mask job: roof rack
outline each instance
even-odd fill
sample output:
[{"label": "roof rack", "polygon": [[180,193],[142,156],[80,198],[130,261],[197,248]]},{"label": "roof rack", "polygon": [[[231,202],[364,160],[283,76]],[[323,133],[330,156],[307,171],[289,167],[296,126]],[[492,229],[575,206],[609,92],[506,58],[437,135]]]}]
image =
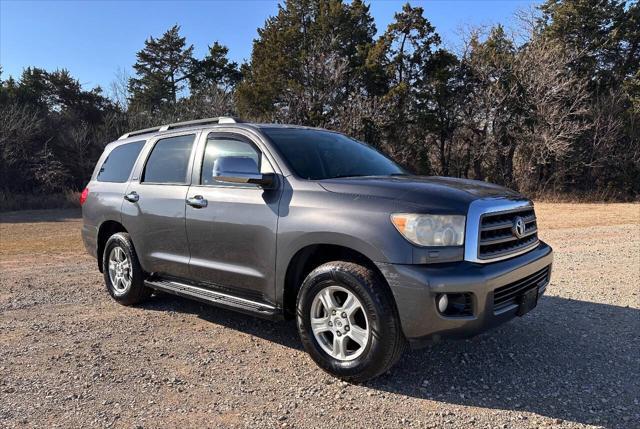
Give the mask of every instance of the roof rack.
[{"label": "roof rack", "polygon": [[150,133],[159,132],[199,125],[216,124],[233,124],[242,122],[241,120],[233,117],[216,117],[175,123],[154,127],[134,131],[124,134],[118,140],[125,139],[131,137]]}]

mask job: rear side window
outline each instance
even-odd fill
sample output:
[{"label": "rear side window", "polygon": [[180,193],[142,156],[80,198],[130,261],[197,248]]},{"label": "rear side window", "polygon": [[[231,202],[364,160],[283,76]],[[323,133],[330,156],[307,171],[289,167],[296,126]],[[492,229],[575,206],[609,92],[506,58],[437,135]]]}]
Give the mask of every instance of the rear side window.
[{"label": "rear side window", "polygon": [[187,183],[187,175],[190,157],[195,135],[184,135],[159,140],[155,145],[147,161],[144,172],[142,181],[145,182],[169,184],[182,184]]},{"label": "rear side window", "polygon": [[123,183],[127,181],[136,160],[146,141],[136,141],[138,142],[127,143],[114,148],[109,154],[103,163],[96,177],[97,181]]}]

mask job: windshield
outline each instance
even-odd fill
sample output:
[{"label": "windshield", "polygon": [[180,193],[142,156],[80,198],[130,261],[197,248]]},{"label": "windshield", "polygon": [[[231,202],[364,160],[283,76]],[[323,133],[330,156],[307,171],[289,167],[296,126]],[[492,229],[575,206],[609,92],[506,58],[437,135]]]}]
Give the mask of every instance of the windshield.
[{"label": "windshield", "polygon": [[408,174],[390,159],[371,147],[341,134],[319,130],[288,128],[263,128],[263,132],[270,138],[290,166],[299,177],[311,180],[318,180],[342,177],[402,175]]}]

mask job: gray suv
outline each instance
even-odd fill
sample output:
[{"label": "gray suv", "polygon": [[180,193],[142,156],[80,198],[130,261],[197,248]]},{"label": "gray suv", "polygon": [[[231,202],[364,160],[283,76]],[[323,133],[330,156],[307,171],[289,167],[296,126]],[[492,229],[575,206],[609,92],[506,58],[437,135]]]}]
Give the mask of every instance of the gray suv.
[{"label": "gray suv", "polygon": [[398,360],[407,345],[418,346],[437,339],[474,335],[532,310],[549,283],[553,249],[538,239],[536,218],[532,202],[516,192],[488,183],[453,178],[413,176],[372,147],[337,132],[297,126],[243,123],[228,116],[174,124],[132,132],[107,145],[82,196],[84,245],[96,257],[111,297],[125,306],[140,303],[156,290],[267,318],[295,318],[302,343],[315,362],[327,372],[349,381],[360,382],[382,374]]}]

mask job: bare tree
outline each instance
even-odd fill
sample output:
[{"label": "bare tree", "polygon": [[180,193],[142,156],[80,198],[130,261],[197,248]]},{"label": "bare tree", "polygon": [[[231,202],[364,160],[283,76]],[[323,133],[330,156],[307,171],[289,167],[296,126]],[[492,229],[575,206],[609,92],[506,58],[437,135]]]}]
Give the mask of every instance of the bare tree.
[{"label": "bare tree", "polygon": [[189,97],[182,100],[176,108],[181,120],[188,120],[208,117],[212,117],[228,115],[234,115],[235,109],[233,101],[233,94],[225,89],[216,85],[212,85],[205,88],[200,89],[197,94],[193,94]]},{"label": "bare tree", "polygon": [[292,83],[283,95],[284,102],[279,104],[274,115],[271,119],[278,122],[305,124],[313,124],[319,126],[329,126],[339,108],[338,100],[342,97],[348,76],[348,60],[334,51],[328,51],[315,46],[313,51],[302,65],[300,71],[299,82]]},{"label": "bare tree", "polygon": [[27,106],[15,103],[0,105],[0,144],[4,150],[10,150],[13,146],[11,142],[29,137],[35,134],[42,125],[42,121],[41,116],[38,111]]},{"label": "bare tree", "polygon": [[[28,160],[34,148],[33,141],[34,136],[38,135],[43,125],[43,121],[39,112],[35,109],[15,103],[9,103],[0,105],[0,188],[7,190],[16,185],[15,172],[21,170],[25,166],[25,160]],[[24,183],[18,183],[19,187],[24,187]]]},{"label": "bare tree", "polygon": [[41,189],[47,192],[54,192],[64,190],[66,182],[69,176],[68,172],[63,165],[55,156],[52,152],[49,147],[50,138],[32,160],[31,170],[35,178]]},{"label": "bare tree", "polygon": [[109,98],[123,111],[127,111],[129,104],[129,100],[131,96],[129,88],[129,82],[132,76],[123,68],[118,68],[115,74],[114,80],[110,84]]},{"label": "bare tree", "polygon": [[554,183],[557,179],[555,168],[569,160],[574,164],[576,160],[577,145],[592,127],[589,117],[591,106],[587,80],[572,73],[570,65],[576,56],[552,40],[541,38],[533,38],[531,42],[520,51],[514,64],[514,69],[519,84],[523,88],[526,99],[525,126],[522,131],[521,138],[522,144],[517,158],[520,165],[519,184],[521,189],[544,188],[547,183],[538,183],[542,180]]}]

